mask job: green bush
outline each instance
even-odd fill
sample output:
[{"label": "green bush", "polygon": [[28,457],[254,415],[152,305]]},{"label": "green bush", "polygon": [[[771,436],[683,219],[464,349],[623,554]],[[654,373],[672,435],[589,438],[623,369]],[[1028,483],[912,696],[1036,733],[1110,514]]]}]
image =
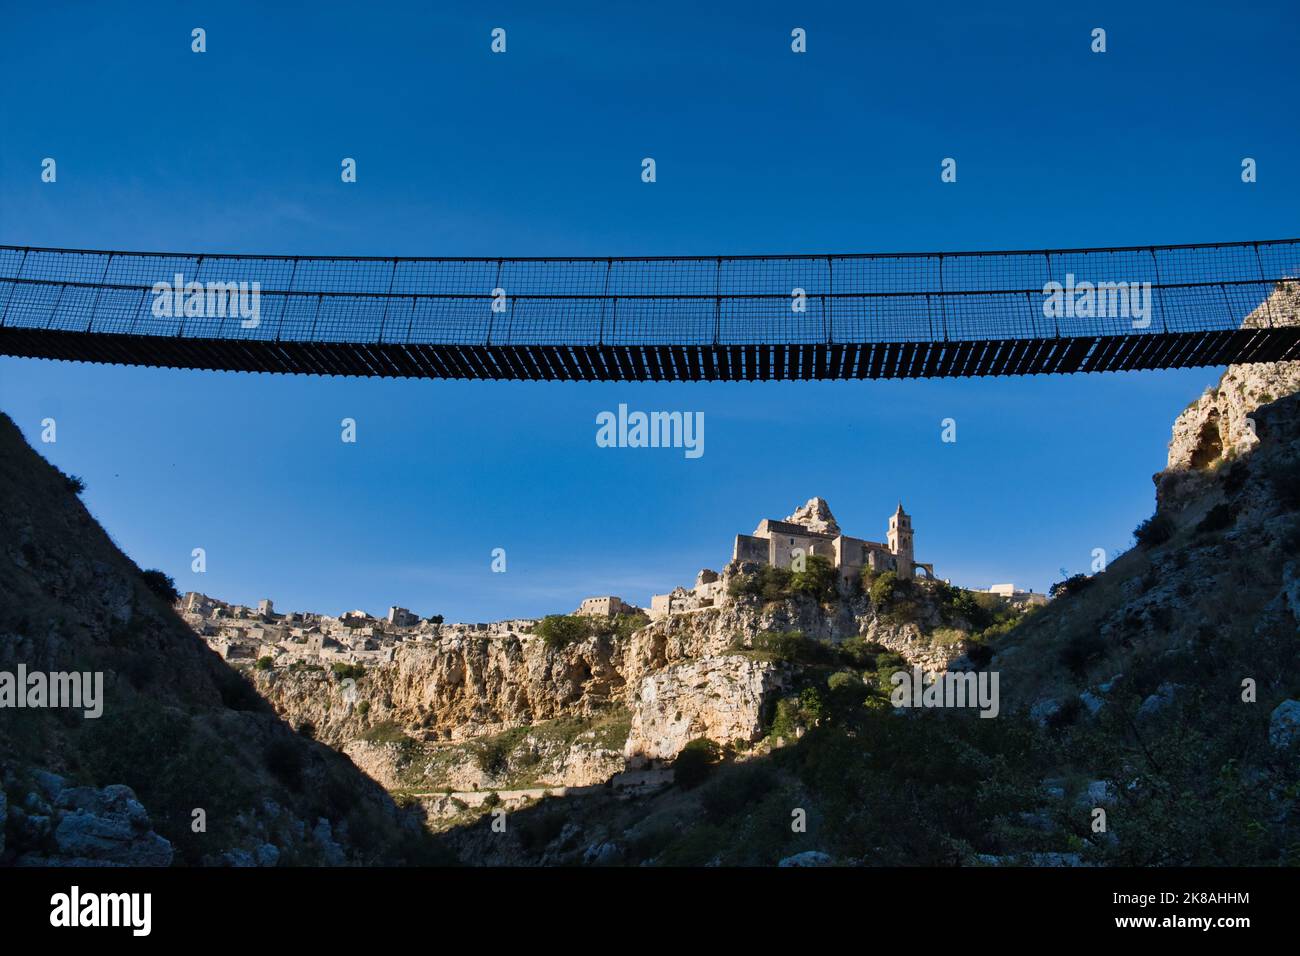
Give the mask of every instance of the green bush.
[{"label": "green bush", "polygon": [[849,665],[862,670],[875,670],[877,665],[877,654],[887,649],[875,642],[869,641],[864,637],[858,636],[846,640],[840,645],[839,649],[841,656]]},{"label": "green bush", "polygon": [[763,599],[769,601],[780,601],[788,599],[791,595],[791,584],[792,576],[791,572],[785,569],[768,566],[763,568],[761,575],[761,587],[760,594]]},{"label": "green bush", "polygon": [[886,571],[875,577],[868,591],[873,608],[879,611],[883,610],[891,604],[900,588],[900,583],[894,571]]},{"label": "green bush", "polygon": [[702,783],[709,775],[711,770],[721,757],[721,749],[715,742],[707,738],[696,738],[686,744],[682,751],[676,757],[673,764],[674,782],[684,789],[691,789]]},{"label": "green bush", "polygon": [[759,573],[745,573],[735,575],[729,579],[727,589],[729,596],[735,598],[760,596],[762,591],[762,581]]},{"label": "green bush", "polygon": [[500,737],[495,737],[482,741],[474,748],[472,756],[475,764],[481,771],[492,776],[500,776],[506,773],[509,767],[509,758],[513,748],[510,740]]},{"label": "green bush", "polygon": [[590,635],[589,621],[578,615],[547,615],[539,622],[534,632],[541,636],[547,648],[558,649],[585,639]]},{"label": "green bush", "polygon": [[1062,597],[1079,593],[1093,583],[1093,577],[1080,573],[1071,576],[1061,581],[1053,583],[1049,588],[1048,593],[1051,598]]},{"label": "green bush", "polygon": [[141,578],[149,589],[167,603],[174,604],[180,597],[175,585],[174,579],[157,569],[141,571]]},{"label": "green bush", "polygon": [[254,665],[255,669],[262,671],[267,671],[273,669],[273,659],[269,656],[263,656],[258,658]]},{"label": "green bush", "polygon": [[792,573],[789,586],[792,593],[804,594],[824,603],[834,602],[838,598],[837,577],[834,566],[828,558],[820,555],[811,555],[806,558],[804,570]]},{"label": "green bush", "polygon": [[73,494],[80,495],[86,489],[86,483],[81,477],[73,475],[64,475],[64,481],[66,489]]},{"label": "green bush", "polygon": [[1169,541],[1173,536],[1175,529],[1173,521],[1165,515],[1156,514],[1140,523],[1134,532],[1134,537],[1139,547],[1146,549],[1156,547]]},{"label": "green bush", "polygon": [[355,680],[361,679],[365,674],[365,669],[363,665],[359,664],[353,664],[340,662],[336,662],[331,667],[331,671],[333,675],[341,680],[351,678]]},{"label": "green bush", "polygon": [[774,661],[810,666],[831,666],[837,661],[838,653],[832,645],[807,637],[800,631],[780,632],[769,631],[757,635],[753,640],[753,649]]}]

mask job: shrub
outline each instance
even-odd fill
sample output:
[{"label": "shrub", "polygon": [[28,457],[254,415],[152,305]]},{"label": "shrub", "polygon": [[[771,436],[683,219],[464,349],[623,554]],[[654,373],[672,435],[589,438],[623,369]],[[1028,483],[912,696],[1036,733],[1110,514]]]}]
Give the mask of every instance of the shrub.
[{"label": "shrub", "polygon": [[1081,573],[1073,575],[1051,585],[1048,592],[1050,597],[1055,598],[1078,594],[1093,583],[1093,578]]},{"label": "shrub", "polygon": [[355,680],[364,677],[365,673],[365,669],[363,665],[359,664],[353,664],[340,662],[336,662],[331,667],[331,671],[333,675],[341,680],[351,678]]},{"label": "shrub", "polygon": [[440,614],[436,614],[427,618],[426,621],[431,624],[440,625],[444,623],[444,616]]},{"label": "shrub", "polygon": [[600,636],[618,639],[626,639],[637,630],[649,623],[649,617],[642,612],[638,611],[633,613],[620,613],[611,618],[583,618],[587,636]]},{"label": "shrub", "polygon": [[800,631],[780,632],[769,631],[757,635],[753,640],[753,648],[773,660],[789,663],[805,665],[830,665],[835,662],[836,652],[830,645],[807,637]]},{"label": "shrub", "polygon": [[534,632],[541,636],[547,648],[558,649],[585,639],[590,633],[588,621],[577,615],[548,615],[539,622]]},{"label": "shrub", "polygon": [[368,715],[370,708],[370,702],[367,700],[363,700],[356,705],[356,712],[358,716],[363,717]]},{"label": "shrub", "polygon": [[869,593],[872,606],[878,611],[885,609],[892,603],[903,585],[898,579],[896,573],[892,571],[886,571],[876,577],[870,586]]},{"label": "shrub", "polygon": [[473,755],[474,762],[481,771],[492,776],[500,776],[508,770],[509,758],[512,748],[508,740],[498,737],[487,739],[474,748]]},{"label": "shrub", "polygon": [[174,579],[157,569],[141,571],[141,577],[147,587],[155,594],[169,604],[174,604],[180,597],[175,585]]},{"label": "shrub", "polygon": [[791,592],[792,573],[785,569],[768,566],[763,568],[761,575],[761,588],[760,593],[763,599],[770,601],[779,601],[789,599]]},{"label": "shrub", "polygon": [[1235,511],[1231,506],[1223,503],[1214,506],[1197,525],[1195,529],[1197,533],[1210,533],[1224,530],[1232,526],[1235,520]]},{"label": "shrub", "polygon": [[720,760],[721,750],[715,742],[707,738],[696,738],[686,744],[673,763],[674,781],[684,789],[691,789],[700,784],[708,777],[712,767]]},{"label": "shrub", "polygon": [[835,601],[838,595],[836,570],[828,558],[820,555],[811,555],[806,558],[804,570],[792,573],[790,580],[790,588],[793,593],[805,594],[821,602],[828,603]]},{"label": "shrub", "polygon": [[78,495],[85,491],[86,486],[85,482],[81,477],[74,475],[64,475],[64,481],[65,487],[70,493]]},{"label": "shrub", "polygon": [[1146,549],[1156,547],[1169,541],[1173,536],[1175,529],[1173,521],[1165,515],[1156,514],[1140,523],[1133,533],[1139,547]]},{"label": "shrub", "polygon": [[728,582],[727,589],[729,596],[735,598],[751,596],[758,597],[762,591],[762,583],[760,575],[756,573],[745,573],[732,576]]},{"label": "shrub", "polygon": [[861,636],[857,636],[844,641],[840,646],[839,650],[842,658],[853,667],[864,670],[876,670],[876,654],[884,648],[880,645],[872,642]]},{"label": "shrub", "polygon": [[262,671],[272,670],[273,666],[273,659],[269,656],[260,656],[254,664],[255,669]]},{"label": "shrub", "polygon": [[827,681],[829,704],[832,710],[842,715],[851,714],[865,702],[867,695],[867,688],[859,675],[851,671],[840,671],[830,675]]}]

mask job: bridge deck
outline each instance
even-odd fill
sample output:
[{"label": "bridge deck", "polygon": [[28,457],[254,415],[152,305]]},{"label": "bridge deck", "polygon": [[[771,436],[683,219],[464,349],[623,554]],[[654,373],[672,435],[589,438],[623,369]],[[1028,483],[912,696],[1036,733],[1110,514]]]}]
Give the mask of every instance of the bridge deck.
[{"label": "bridge deck", "polygon": [[[380,259],[137,253],[0,246],[0,354],[118,364],[286,373],[491,379],[588,380],[746,380],[977,376],[1188,367],[1300,359],[1300,239],[1251,243],[1028,252],[626,259]],[[1084,283],[1122,283],[1097,296],[1103,316],[1050,305],[1049,282],[1076,291],[1057,300],[1087,306]],[[243,311],[227,283],[246,283]]]}]

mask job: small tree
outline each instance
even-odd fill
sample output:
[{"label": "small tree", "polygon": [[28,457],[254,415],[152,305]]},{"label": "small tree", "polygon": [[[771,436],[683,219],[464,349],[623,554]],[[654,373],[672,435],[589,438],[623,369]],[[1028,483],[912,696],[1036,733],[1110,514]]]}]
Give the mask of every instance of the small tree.
[{"label": "small tree", "polygon": [[1175,529],[1173,521],[1164,515],[1158,513],[1141,522],[1134,532],[1135,539],[1139,547],[1146,549],[1156,547],[1169,541],[1173,536]]},{"label": "small tree", "polygon": [[892,604],[901,588],[902,584],[894,571],[886,571],[875,578],[870,587],[869,593],[873,608],[879,611],[886,609]]},{"label": "small tree", "polygon": [[795,572],[791,575],[790,584],[791,591],[808,595],[819,601],[828,603],[836,600],[838,596],[836,572],[829,559],[820,555],[811,555],[806,558],[804,570]]},{"label": "small tree", "polygon": [[582,640],[590,635],[590,627],[588,621],[577,615],[547,615],[537,624],[536,633],[541,636],[547,648],[558,649]]},{"label": "small tree", "polygon": [[149,569],[141,572],[141,577],[148,588],[159,597],[170,604],[174,604],[180,597],[173,578],[158,569]]},{"label": "small tree", "polygon": [[1048,592],[1049,596],[1054,598],[1077,594],[1093,583],[1093,579],[1087,575],[1080,573],[1069,577],[1050,586]]}]

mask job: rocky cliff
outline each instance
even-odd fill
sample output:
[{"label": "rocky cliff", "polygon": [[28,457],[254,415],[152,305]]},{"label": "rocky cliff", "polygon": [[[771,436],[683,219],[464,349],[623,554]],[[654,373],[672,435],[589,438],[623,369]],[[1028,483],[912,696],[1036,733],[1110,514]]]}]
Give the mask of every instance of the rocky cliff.
[{"label": "rocky cliff", "polygon": [[412,862],[429,850],[417,818],[399,812],[387,794],[329,748],[295,734],[253,690],[180,621],[159,591],[159,576],[146,577],[111,541],[76,496],[80,485],[35,455],[11,420],[0,414],[0,671],[7,675],[73,672],[102,676],[102,715],[52,706],[0,709],[0,863],[137,865]]},{"label": "rocky cliff", "polygon": [[[258,692],[292,725],[347,753],[359,767],[391,789],[409,791],[530,786],[582,786],[602,782],[626,767],[672,758],[693,738],[754,743],[765,734],[774,700],[786,685],[782,667],[747,657],[756,636],[770,632],[793,632],[834,644],[854,637],[870,641],[930,670],[941,670],[960,653],[960,641],[936,641],[933,636],[943,622],[924,582],[916,584],[920,599],[915,621],[897,622],[876,611],[867,595],[826,604],[798,594],[778,601],[743,597],[716,607],[666,617],[619,639],[601,635],[556,648],[534,634],[447,637],[433,643],[400,645],[392,663],[369,667],[361,678],[343,679],[323,670],[280,668],[250,673]],[[501,760],[484,760],[484,749],[509,746]],[[608,739],[613,727],[621,728],[622,739]],[[594,725],[603,729],[593,735],[579,731]]]}]

